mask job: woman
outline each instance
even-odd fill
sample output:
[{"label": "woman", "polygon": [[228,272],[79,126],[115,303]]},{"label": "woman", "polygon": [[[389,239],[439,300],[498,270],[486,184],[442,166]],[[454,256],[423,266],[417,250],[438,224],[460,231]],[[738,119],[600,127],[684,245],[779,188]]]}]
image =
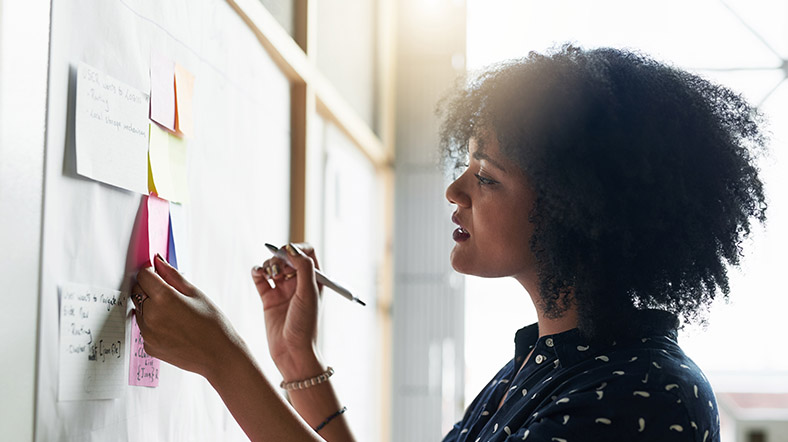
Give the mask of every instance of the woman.
[{"label": "woman", "polygon": [[[530,54],[527,58],[496,66],[460,84],[442,103],[443,124],[441,134],[444,157],[461,172],[445,193],[456,209],[452,266],[461,273],[490,277],[515,277],[532,299],[539,322],[517,332],[514,356],[475,399],[445,441],[720,440],[717,407],[707,378],[676,344],[677,319],[696,320],[719,291],[728,295],[727,264],[738,265],[741,243],[750,231],[750,219],[765,220],[765,198],[752,153],[765,144],[756,112],[735,93],[634,53],[610,49],[584,50],[568,45],[549,55]],[[260,371],[231,325],[209,300],[161,259],[138,275],[135,304],[148,353],[208,378],[252,440],[353,440],[325,366],[315,350],[319,290],[314,277],[315,255],[309,247],[288,246],[292,267],[273,257],[251,273],[263,302],[270,353],[287,384],[296,414],[290,411]]]}]

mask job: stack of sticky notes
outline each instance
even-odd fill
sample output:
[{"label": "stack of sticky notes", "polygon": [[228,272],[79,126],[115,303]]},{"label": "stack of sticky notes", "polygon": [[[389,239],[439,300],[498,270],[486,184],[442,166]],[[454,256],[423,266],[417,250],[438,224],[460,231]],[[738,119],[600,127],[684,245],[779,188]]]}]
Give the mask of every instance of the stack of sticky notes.
[{"label": "stack of sticky notes", "polygon": [[185,138],[193,135],[192,97],[194,86],[194,76],[178,64],[154,52],[151,56],[151,88],[150,117],[155,123],[150,123],[149,154],[149,169],[148,186],[150,191],[155,193],[160,197],[173,202],[183,202],[187,201],[186,174],[186,145]]},{"label": "stack of sticky notes", "polygon": [[[192,103],[195,77],[184,67],[160,54],[152,53],[150,61],[150,95],[117,80],[84,63],[80,63],[77,69],[75,131],[77,174],[118,187],[145,194],[146,201],[140,205],[139,222],[135,225],[132,255],[137,268],[151,262],[158,253],[174,266],[183,269],[187,253],[182,249],[186,246],[181,204],[188,200],[186,139],[194,135]],[[152,387],[158,386],[159,361],[145,353],[143,339],[133,317],[129,371],[129,384]],[[177,243],[181,253],[176,253],[176,236],[182,241]]]}]

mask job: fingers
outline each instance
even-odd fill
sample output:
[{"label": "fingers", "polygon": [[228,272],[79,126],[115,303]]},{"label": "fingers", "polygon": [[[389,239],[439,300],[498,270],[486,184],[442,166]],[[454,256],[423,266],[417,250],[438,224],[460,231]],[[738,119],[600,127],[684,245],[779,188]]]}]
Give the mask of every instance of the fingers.
[{"label": "fingers", "polygon": [[272,290],[272,286],[268,281],[268,274],[264,267],[256,266],[252,268],[251,274],[254,283],[260,296],[265,295],[268,291]]},{"label": "fingers", "polygon": [[157,253],[154,261],[154,265],[156,271],[163,281],[170,285],[178,291],[188,296],[192,296],[194,293],[194,288],[177,269],[171,266]]},{"label": "fingers", "polygon": [[285,248],[288,254],[290,264],[296,271],[297,282],[299,286],[304,287],[313,286],[317,288],[315,273],[315,263],[312,258],[302,251],[296,246],[292,244],[288,244]]},{"label": "fingers", "polygon": [[150,297],[155,297],[160,296],[162,291],[170,286],[150,267],[144,267],[138,272],[136,277],[137,283],[145,293]]},{"label": "fingers", "polygon": [[141,313],[143,304],[145,300],[149,298],[148,296],[141,287],[139,283],[135,283],[131,290],[131,295],[130,297],[134,305],[135,309]]},{"label": "fingers", "polygon": [[134,312],[136,319],[137,324],[141,331],[141,333],[147,329],[147,325],[143,317],[143,310],[144,304],[149,298],[147,294],[146,295],[139,283],[135,283],[131,290],[131,295],[130,297],[135,307]]},{"label": "fingers", "polygon": [[141,309],[143,302],[149,298],[140,285],[137,282],[133,287],[131,291],[131,299],[136,309]]},{"label": "fingers", "polygon": [[315,268],[319,269],[320,268],[314,248],[308,243],[290,243],[294,246],[312,259],[314,263]]},{"label": "fingers", "polygon": [[[286,259],[275,256],[268,259],[260,266],[253,267],[251,271],[251,275],[260,296],[265,297],[269,294],[276,291],[277,285],[295,278],[300,273],[304,273],[306,277],[304,282],[310,283],[314,283],[314,269],[317,268],[315,252],[311,245],[305,243],[295,244],[292,243],[285,246],[280,250],[286,254]],[[303,268],[304,272],[299,272],[299,267]]]},{"label": "fingers", "polygon": [[262,271],[265,277],[269,279],[279,279],[286,274],[294,273],[294,268],[290,266],[287,262],[277,257],[272,257],[264,262],[262,267]]}]

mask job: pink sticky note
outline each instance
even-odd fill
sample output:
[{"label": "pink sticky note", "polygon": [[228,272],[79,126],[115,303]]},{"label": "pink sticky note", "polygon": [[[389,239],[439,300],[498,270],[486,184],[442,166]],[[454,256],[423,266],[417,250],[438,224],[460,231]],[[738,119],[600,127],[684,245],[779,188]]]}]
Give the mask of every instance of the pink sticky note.
[{"label": "pink sticky note", "polygon": [[176,108],[176,131],[188,137],[192,136],[194,128],[193,123],[193,117],[192,100],[195,78],[188,70],[176,63],[174,68],[175,78]]},{"label": "pink sticky note", "polygon": [[143,196],[140,202],[132,236],[128,253],[129,263],[129,271],[136,272],[145,266],[151,265],[149,249],[148,230],[148,196]]},{"label": "pink sticky note", "polygon": [[160,254],[165,259],[167,259],[169,226],[169,202],[154,195],[149,195],[147,207],[148,211],[148,251],[150,262],[153,263],[156,253]]},{"label": "pink sticky note", "polygon": [[151,65],[150,70],[150,118],[171,131],[175,131],[175,63],[160,54],[152,51],[150,61]]},{"label": "pink sticky note", "polygon": [[159,378],[160,361],[146,353],[144,349],[144,341],[139,329],[136,319],[136,315],[132,315],[131,351],[129,370],[129,385],[139,386],[154,387],[158,386]]}]

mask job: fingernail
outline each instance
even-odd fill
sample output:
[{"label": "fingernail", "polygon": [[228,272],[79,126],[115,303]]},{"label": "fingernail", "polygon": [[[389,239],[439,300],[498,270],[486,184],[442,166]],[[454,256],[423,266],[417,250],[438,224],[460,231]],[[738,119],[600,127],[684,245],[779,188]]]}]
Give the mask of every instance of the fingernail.
[{"label": "fingernail", "polygon": [[254,267],[253,265],[252,271],[256,273],[260,273],[263,270],[262,267],[255,265]]},{"label": "fingernail", "polygon": [[156,257],[161,261],[166,264],[167,264],[167,261],[158,253],[156,253]]},{"label": "fingernail", "polygon": [[293,243],[289,243],[285,246],[287,251],[291,256],[297,256],[298,254],[295,247],[291,244]]},{"label": "fingernail", "polygon": [[277,264],[273,264],[271,270],[271,275],[272,277],[276,277],[279,273],[279,268]]},{"label": "fingernail", "polygon": [[296,256],[307,257],[307,256],[298,246],[294,245],[290,242],[288,245],[288,251],[292,256]]},{"label": "fingernail", "polygon": [[271,277],[271,271],[270,266],[267,266],[263,268],[263,270],[266,276],[269,278]]}]

